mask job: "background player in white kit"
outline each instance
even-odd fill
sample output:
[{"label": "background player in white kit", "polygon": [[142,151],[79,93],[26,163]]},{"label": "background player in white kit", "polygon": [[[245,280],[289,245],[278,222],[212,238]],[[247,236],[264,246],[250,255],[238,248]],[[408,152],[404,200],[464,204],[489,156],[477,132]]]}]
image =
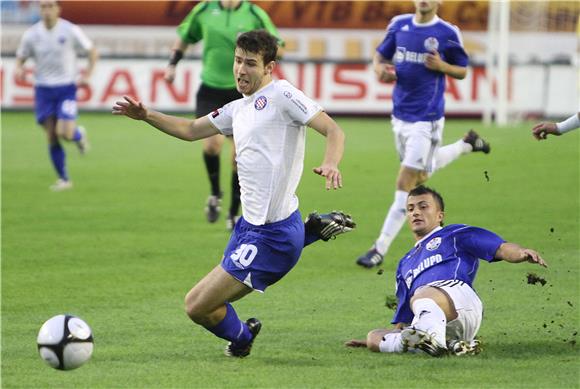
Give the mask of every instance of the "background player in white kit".
[{"label": "background player in white kit", "polygon": [[400,260],[396,275],[397,310],[392,320],[393,329],[379,329],[369,332],[366,340],[352,340],[345,345],[352,347],[366,347],[375,352],[400,352],[422,350],[433,356],[442,356],[450,352],[457,355],[475,353],[479,351],[475,337],[481,324],[483,313],[482,303],[472,287],[477,271],[480,258],[490,262],[503,261],[514,263],[528,262],[547,267],[546,263],[536,251],[505,241],[497,235],[484,229],[461,224],[454,224],[443,227],[444,203],[440,194],[429,188],[420,186],[410,191],[407,201],[406,216],[416,241],[414,247]]},{"label": "background player in white kit", "polygon": [[236,224],[221,263],[193,287],[185,298],[186,312],[191,319],[219,337],[230,341],[226,349],[226,355],[240,357],[249,355],[253,341],[262,324],[254,318],[241,322],[231,304],[254,290],[262,292],[280,279],[295,266],[304,247],[320,237],[324,240],[355,227],[352,219],[338,211],[328,215],[312,215],[304,225],[298,210],[298,200],[295,194],[303,169],[306,125],[313,128],[326,137],[326,151],[322,164],[312,170],[326,179],[326,189],[339,189],[342,185],[342,177],[338,165],[343,155],[344,133],[337,123],[324,112],[321,107],[285,80],[272,81],[272,71],[276,65],[277,39],[262,29],[241,34],[236,42],[235,57],[233,69],[238,91],[244,96],[205,116],[194,120],[170,116],[147,109],[140,103],[127,96],[113,107],[113,114],[124,115],[137,120],[143,120],[165,133],[184,140],[193,141],[220,133],[234,136],[241,192],[242,217]]},{"label": "background player in white kit", "polygon": [[463,139],[451,144],[441,147],[444,123],[444,107],[445,77],[449,76],[459,80],[465,78],[467,71],[468,57],[463,48],[459,29],[439,18],[437,14],[440,1],[427,1],[415,0],[416,14],[405,14],[393,18],[387,29],[387,34],[377,49],[373,61],[373,66],[378,79],[385,82],[396,81],[393,94],[393,105],[392,124],[396,146],[401,162],[401,166],[398,174],[394,199],[386,217],[380,234],[371,248],[357,259],[357,264],[368,268],[381,264],[391,244],[404,224],[406,199],[409,191],[426,180],[434,171],[442,168],[464,154],[477,151],[489,153],[491,147],[471,129]]},{"label": "background player in white kit", "polygon": [[[51,188],[54,192],[72,188],[72,182],[69,178],[66,165],[66,154],[58,138],[75,142],[82,154],[87,151],[88,145],[85,129],[77,126],[77,107],[76,94],[77,86],[87,85],[98,57],[96,49],[79,27],[59,17],[61,9],[58,1],[40,1],[41,20],[26,31],[18,48],[15,72],[16,78],[23,81],[25,77],[24,63],[29,58],[33,58],[35,65],[35,110],[37,122],[45,129],[49,146],[50,159],[59,178]],[[88,53],[88,67],[77,81],[77,55]]]}]

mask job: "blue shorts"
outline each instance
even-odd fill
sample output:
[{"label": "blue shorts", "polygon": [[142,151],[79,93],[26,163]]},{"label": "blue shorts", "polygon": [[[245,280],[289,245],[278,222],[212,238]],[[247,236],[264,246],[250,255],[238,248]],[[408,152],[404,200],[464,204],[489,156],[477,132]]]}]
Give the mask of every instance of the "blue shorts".
[{"label": "blue shorts", "polygon": [[35,86],[35,110],[37,123],[41,124],[47,119],[52,116],[62,120],[75,120],[77,117],[77,105],[76,96],[77,88],[75,84],[51,87],[45,86]]},{"label": "blue shorts", "polygon": [[224,270],[241,282],[253,289],[262,292],[269,286],[277,282],[295,266],[301,254],[304,244],[304,224],[298,209],[286,219],[277,222],[259,226],[251,225],[242,216],[237,223],[225,251],[221,265]]}]

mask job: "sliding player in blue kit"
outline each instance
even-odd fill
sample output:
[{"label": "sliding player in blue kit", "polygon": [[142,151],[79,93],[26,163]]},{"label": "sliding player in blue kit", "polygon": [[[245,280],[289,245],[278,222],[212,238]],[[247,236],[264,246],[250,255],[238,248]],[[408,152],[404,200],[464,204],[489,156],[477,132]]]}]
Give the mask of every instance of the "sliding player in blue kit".
[{"label": "sliding player in blue kit", "polygon": [[454,224],[443,227],[444,203],[440,194],[429,188],[420,186],[410,191],[406,205],[406,214],[408,222],[416,240],[414,247],[401,258],[396,273],[397,310],[392,320],[393,329],[377,329],[368,333],[366,340],[351,340],[345,344],[350,347],[368,347],[371,351],[390,353],[412,352],[420,350],[437,357],[450,353],[456,355],[479,353],[479,345],[475,337],[481,325],[483,314],[483,304],[473,289],[473,283],[477,273],[480,258],[489,262],[505,261],[512,263],[529,262],[548,267],[537,251],[507,242],[494,233],[484,229],[462,224]]}]

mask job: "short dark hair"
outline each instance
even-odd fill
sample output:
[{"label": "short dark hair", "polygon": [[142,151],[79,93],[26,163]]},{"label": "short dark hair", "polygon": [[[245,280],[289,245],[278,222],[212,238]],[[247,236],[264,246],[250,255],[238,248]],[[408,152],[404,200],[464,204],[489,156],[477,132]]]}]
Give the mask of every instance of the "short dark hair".
[{"label": "short dark hair", "polygon": [[445,211],[445,207],[444,202],[442,197],[438,192],[431,188],[427,187],[423,185],[420,185],[413,189],[409,192],[408,197],[413,196],[417,196],[427,194],[431,194],[437,203],[441,211]]},{"label": "short dark hair", "polygon": [[239,36],[236,42],[236,46],[244,51],[262,55],[264,64],[267,64],[276,59],[278,47],[277,37],[275,37],[265,30],[262,29],[246,32]]}]

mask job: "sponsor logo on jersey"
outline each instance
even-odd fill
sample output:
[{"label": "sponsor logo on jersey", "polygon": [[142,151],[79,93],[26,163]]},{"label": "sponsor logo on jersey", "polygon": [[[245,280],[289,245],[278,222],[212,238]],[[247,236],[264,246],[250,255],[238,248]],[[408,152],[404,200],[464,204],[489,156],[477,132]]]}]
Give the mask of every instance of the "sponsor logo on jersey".
[{"label": "sponsor logo on jersey", "polygon": [[408,51],[405,47],[397,47],[395,54],[393,57],[394,62],[397,63],[409,62],[414,63],[424,63],[427,53],[420,53],[412,51]]},{"label": "sponsor logo on jersey", "polygon": [[436,250],[440,246],[442,239],[441,241],[441,237],[436,237],[432,239],[427,243],[426,248],[427,250],[432,251]]},{"label": "sponsor logo on jersey", "polygon": [[260,96],[255,100],[254,105],[256,110],[260,110],[264,109],[267,105],[267,98],[264,96]]},{"label": "sponsor logo on jersey", "polygon": [[411,272],[410,270],[405,278],[405,282],[407,286],[408,290],[409,288],[410,290],[413,279],[413,276]]},{"label": "sponsor logo on jersey", "polygon": [[435,254],[424,259],[415,268],[408,271],[405,276],[405,282],[408,288],[411,288],[411,285],[414,279],[416,279],[419,275],[421,273],[425,270],[443,261],[443,257],[439,254]]},{"label": "sponsor logo on jersey", "polygon": [[395,54],[393,58],[395,63],[400,63],[404,62],[405,56],[406,48],[402,47],[397,47],[396,50]]},{"label": "sponsor logo on jersey", "polygon": [[211,113],[211,117],[214,118],[216,118],[218,115],[219,117],[220,111],[221,110],[217,109],[215,110]]},{"label": "sponsor logo on jersey", "polygon": [[283,94],[285,97],[290,98],[292,97],[292,94],[288,91],[284,91]]},{"label": "sponsor logo on jersey", "polygon": [[429,38],[425,39],[424,44],[425,49],[429,51],[430,52],[438,49],[439,45],[439,44],[438,40],[434,37],[427,37]]}]

